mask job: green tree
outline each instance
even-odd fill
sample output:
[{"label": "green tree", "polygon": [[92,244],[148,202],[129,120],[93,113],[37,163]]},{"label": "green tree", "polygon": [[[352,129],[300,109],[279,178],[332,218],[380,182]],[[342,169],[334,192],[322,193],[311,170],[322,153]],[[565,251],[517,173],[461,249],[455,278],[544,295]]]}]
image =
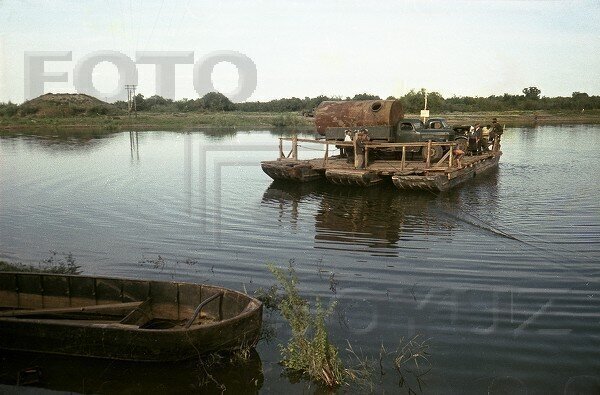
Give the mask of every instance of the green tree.
[{"label": "green tree", "polygon": [[525,96],[526,99],[532,99],[537,100],[539,99],[541,94],[541,90],[536,87],[530,87],[528,88],[524,88],[522,92]]},{"label": "green tree", "polygon": [[427,105],[428,109],[432,109],[434,113],[438,113],[442,110],[444,106],[445,100],[442,95],[438,92],[431,92],[427,94],[427,99],[428,103]]},{"label": "green tree", "polygon": [[145,111],[149,109],[145,99],[143,95],[141,94],[137,94],[135,97],[135,107],[137,111]]},{"label": "green tree", "polygon": [[403,107],[405,112],[417,112],[423,108],[424,102],[424,94],[426,90],[422,89],[418,92],[414,92],[416,91],[412,89],[399,99],[402,101]]},{"label": "green tree", "polygon": [[200,103],[202,108],[207,110],[216,111],[230,111],[234,109],[234,104],[224,95],[218,92],[209,92],[200,99]]},{"label": "green tree", "polygon": [[360,94],[356,94],[352,99],[353,100],[378,100],[382,99],[377,95],[375,95],[364,93]]}]

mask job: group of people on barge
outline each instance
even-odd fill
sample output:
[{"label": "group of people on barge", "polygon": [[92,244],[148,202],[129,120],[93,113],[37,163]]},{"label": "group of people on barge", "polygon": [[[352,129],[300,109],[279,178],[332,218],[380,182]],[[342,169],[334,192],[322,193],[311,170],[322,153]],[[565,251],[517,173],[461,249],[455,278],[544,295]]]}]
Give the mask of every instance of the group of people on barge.
[{"label": "group of people on barge", "polygon": [[468,145],[467,150],[469,154],[480,154],[489,151],[492,143],[493,145],[496,140],[499,142],[500,137],[503,133],[503,127],[497,122],[497,118],[492,118],[492,124],[482,127],[480,123],[476,123],[471,129],[468,135]]},{"label": "group of people on barge", "polygon": [[[482,127],[480,123],[476,123],[467,133],[468,141],[466,152],[456,146],[453,153],[457,161],[458,167],[462,167],[461,158],[465,155],[478,155],[488,151],[498,149],[495,145],[499,146],[500,138],[503,133],[503,127],[498,123],[497,118],[493,118],[492,123]],[[345,142],[351,142],[356,140],[355,146],[357,155],[355,162],[354,147],[347,147],[341,148],[341,152],[342,156],[346,156],[348,163],[354,162],[354,168],[359,169],[366,168],[365,157],[365,144],[371,140],[367,129],[362,129],[354,133],[350,130],[345,130]]]}]

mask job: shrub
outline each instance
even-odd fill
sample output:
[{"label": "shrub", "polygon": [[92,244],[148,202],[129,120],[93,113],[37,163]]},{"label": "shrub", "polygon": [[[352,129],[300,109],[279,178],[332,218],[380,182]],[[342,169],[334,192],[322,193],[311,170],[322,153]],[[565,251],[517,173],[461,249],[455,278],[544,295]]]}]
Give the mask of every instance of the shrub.
[{"label": "shrub", "polygon": [[87,115],[107,115],[109,112],[108,108],[103,106],[94,106],[89,108],[86,110]]},{"label": "shrub", "polygon": [[297,126],[301,123],[298,117],[293,115],[280,115],[276,117],[269,121],[270,124],[276,127],[282,127]]},{"label": "shrub", "polygon": [[2,116],[6,116],[11,117],[17,114],[18,110],[18,105],[14,104],[9,101],[8,103],[0,103],[0,115]]},{"label": "shrub", "polygon": [[291,262],[286,271],[269,264],[270,270],[283,288],[285,293],[279,304],[279,311],[289,324],[293,335],[286,346],[281,345],[280,349],[283,357],[282,365],[291,371],[305,375],[309,378],[330,387],[337,387],[343,383],[346,375],[336,347],[329,342],[327,329],[325,323],[326,318],[332,313],[336,303],[332,303],[326,310],[321,304],[318,297],[315,304],[315,313],[311,312],[311,305],[300,296],[297,287],[298,279]]},{"label": "shrub", "polygon": [[21,106],[19,110],[20,115],[23,116],[32,115],[37,113],[39,109],[35,106]]}]

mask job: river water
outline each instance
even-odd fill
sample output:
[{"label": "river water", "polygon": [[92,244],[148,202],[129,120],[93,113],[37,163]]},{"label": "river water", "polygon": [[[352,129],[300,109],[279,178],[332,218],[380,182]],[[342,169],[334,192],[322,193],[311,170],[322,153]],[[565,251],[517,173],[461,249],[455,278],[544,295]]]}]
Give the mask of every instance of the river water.
[{"label": "river water", "polygon": [[[204,282],[250,292],[276,283],[266,264],[286,267],[291,260],[298,275],[300,292],[310,301],[338,302],[327,323],[331,338],[347,365],[355,365],[356,358],[345,351],[349,343],[359,357],[372,359],[376,368],[370,382],[375,392],[405,393],[409,388],[426,393],[598,393],[600,386],[600,167],[600,127],[582,125],[508,129],[505,133],[499,169],[446,194],[400,192],[388,185],[366,189],[333,186],[322,183],[291,185],[276,183],[262,172],[259,162],[277,157],[278,131],[117,133],[103,138],[72,139],[29,136],[0,138],[0,260],[36,264],[45,260],[65,263],[70,253],[84,274]],[[215,383],[203,377],[195,365],[153,366],[6,354],[0,369],[0,383],[10,384],[18,370],[35,365],[45,372],[42,385],[53,389],[82,392],[139,393],[161,388],[182,391],[220,392]],[[283,376],[277,346],[290,336],[279,315],[266,311],[265,322],[272,335],[261,342],[245,366],[226,366],[213,370],[213,376],[232,393],[311,393],[320,389],[311,383]],[[399,347],[415,336],[414,350],[429,353],[418,369],[408,361],[399,372],[391,365]],[[320,157],[324,153],[309,145],[301,147],[300,158]],[[352,393],[369,390],[355,383],[341,390]]]}]

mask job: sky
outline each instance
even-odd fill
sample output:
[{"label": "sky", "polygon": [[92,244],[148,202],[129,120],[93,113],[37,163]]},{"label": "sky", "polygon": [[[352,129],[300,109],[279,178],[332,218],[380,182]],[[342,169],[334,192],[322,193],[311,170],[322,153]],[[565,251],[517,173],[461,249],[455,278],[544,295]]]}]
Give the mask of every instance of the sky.
[{"label": "sky", "polygon": [[[91,53],[104,50],[118,51],[135,60],[137,51],[193,51],[195,62],[214,51],[237,51],[249,57],[256,64],[257,76],[256,88],[247,101],[262,101],[284,97],[347,96],[365,92],[382,96],[401,96],[413,88],[439,92],[445,97],[520,94],[524,87],[537,86],[544,96],[569,96],[576,91],[600,96],[600,1],[498,0],[410,0],[369,2],[352,0],[288,1],[264,0],[257,1],[135,0],[40,1],[28,0],[0,0],[0,102],[24,100],[24,53],[32,51],[72,51],[72,61],[46,61],[44,70],[68,72],[68,82],[46,82],[44,92],[74,92],[73,69],[78,61]],[[230,63],[218,63],[212,73],[213,84],[221,93],[230,94],[238,84],[237,68]],[[175,67],[175,99],[199,97],[193,86],[193,65],[183,64]],[[104,62],[97,65],[92,75],[95,88],[103,93],[117,88],[118,74],[115,65]],[[138,64],[138,92],[149,97],[156,93],[154,65]]]}]

